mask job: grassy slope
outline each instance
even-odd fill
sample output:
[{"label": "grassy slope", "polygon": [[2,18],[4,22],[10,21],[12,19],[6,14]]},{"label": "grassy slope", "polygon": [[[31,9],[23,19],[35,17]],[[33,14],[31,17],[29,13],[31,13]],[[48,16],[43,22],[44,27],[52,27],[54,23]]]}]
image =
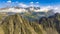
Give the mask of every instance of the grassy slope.
[{"label": "grassy slope", "polygon": [[15,14],[17,15],[10,16],[5,19],[2,23],[3,23],[2,26],[3,31],[4,29],[5,34],[44,34],[42,33],[46,34],[46,33],[43,28],[42,26],[37,23],[33,22],[35,23],[31,22],[33,23],[29,23],[29,21],[24,18],[22,18],[19,14]]}]

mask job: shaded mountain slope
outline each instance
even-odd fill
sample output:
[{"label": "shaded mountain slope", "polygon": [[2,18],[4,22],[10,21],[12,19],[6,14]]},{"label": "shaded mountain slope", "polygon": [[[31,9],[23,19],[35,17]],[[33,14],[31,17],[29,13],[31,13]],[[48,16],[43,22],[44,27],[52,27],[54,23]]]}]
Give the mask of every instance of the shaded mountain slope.
[{"label": "shaded mountain slope", "polygon": [[[48,29],[49,27],[49,31],[55,32],[54,33],[58,32],[60,34],[60,14],[59,13],[55,13],[57,14],[50,16],[47,18],[48,17],[43,17],[39,20],[39,24],[42,24],[44,29],[47,30],[48,30],[47,27]],[[50,33],[50,34],[51,34],[52,33]]]}]

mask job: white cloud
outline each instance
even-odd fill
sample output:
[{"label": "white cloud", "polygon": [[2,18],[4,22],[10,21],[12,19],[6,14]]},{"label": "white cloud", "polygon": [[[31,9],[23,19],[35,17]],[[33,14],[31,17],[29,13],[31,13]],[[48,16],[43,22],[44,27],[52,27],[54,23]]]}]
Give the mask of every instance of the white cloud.
[{"label": "white cloud", "polygon": [[33,4],[33,2],[29,2],[32,4]]},{"label": "white cloud", "polygon": [[58,7],[53,8],[56,10],[58,10]]},{"label": "white cloud", "polygon": [[29,6],[25,5],[27,4],[19,3],[20,8],[21,7],[25,7],[24,8]]},{"label": "white cloud", "polygon": [[10,3],[13,1],[9,0],[6,2]]},{"label": "white cloud", "polygon": [[[40,11],[43,11],[43,10],[50,10],[50,9],[53,9],[55,13],[57,12],[60,13],[60,5],[55,5],[55,6],[54,5],[41,6],[38,4],[39,2],[36,2],[36,4],[34,4],[34,2],[30,2],[30,4],[28,5],[23,3],[20,3],[16,1],[16,3],[18,3],[20,7],[24,7],[25,8],[25,7],[35,6],[36,7],[39,6],[41,8]],[[14,3],[11,0],[7,1],[8,3]],[[15,2],[14,2],[15,3]],[[8,6],[9,6],[9,5]]]},{"label": "white cloud", "polygon": [[60,6],[58,5],[53,6],[52,4],[52,6],[50,5],[48,6],[42,6],[41,9],[44,10],[46,9],[51,10],[51,9],[54,10],[54,13],[60,13]]},{"label": "white cloud", "polygon": [[38,3],[40,2],[35,2]]}]

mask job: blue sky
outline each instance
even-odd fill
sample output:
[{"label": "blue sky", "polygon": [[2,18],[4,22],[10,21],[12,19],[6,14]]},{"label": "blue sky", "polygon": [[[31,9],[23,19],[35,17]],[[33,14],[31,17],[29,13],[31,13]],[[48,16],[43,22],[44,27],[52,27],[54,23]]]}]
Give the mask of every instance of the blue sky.
[{"label": "blue sky", "polygon": [[[42,5],[53,5],[60,4],[60,0],[0,0],[0,7],[4,7],[7,2],[7,1],[16,2],[27,4],[30,4],[28,3],[33,2],[35,5],[36,2],[40,2],[37,4]],[[13,5],[13,4],[12,3],[12,5]],[[15,5],[16,5],[16,4],[15,3]]]},{"label": "blue sky", "polygon": [[[10,0],[13,2],[17,2],[15,1],[26,3],[33,2],[35,2],[33,3],[38,2],[42,4],[48,4],[46,3],[50,4],[55,3],[53,4],[58,3],[60,3],[60,0]],[[0,0],[0,2],[7,2],[9,0]]]}]

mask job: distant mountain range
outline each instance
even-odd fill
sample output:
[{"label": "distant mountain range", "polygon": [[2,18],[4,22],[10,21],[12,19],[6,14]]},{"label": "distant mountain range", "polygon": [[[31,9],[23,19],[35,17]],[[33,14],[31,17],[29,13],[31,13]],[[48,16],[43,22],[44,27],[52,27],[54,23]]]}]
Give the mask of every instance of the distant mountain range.
[{"label": "distant mountain range", "polygon": [[26,13],[31,13],[33,15],[37,15],[39,17],[45,16],[49,16],[54,14],[54,10],[52,9],[42,9],[39,7],[29,7],[25,8],[19,7],[14,7],[10,8],[2,8],[0,9],[0,13],[4,14],[13,15],[17,13],[23,14],[21,13],[25,14]]},{"label": "distant mountain range", "polygon": [[31,11],[36,12],[48,12],[49,10],[53,10],[51,9],[42,9],[39,7],[28,7],[24,8],[20,7],[13,7],[9,8],[8,7],[4,8],[0,8],[0,12],[17,12],[15,13],[19,12],[17,13],[26,12],[30,12],[28,11],[33,12]]}]

